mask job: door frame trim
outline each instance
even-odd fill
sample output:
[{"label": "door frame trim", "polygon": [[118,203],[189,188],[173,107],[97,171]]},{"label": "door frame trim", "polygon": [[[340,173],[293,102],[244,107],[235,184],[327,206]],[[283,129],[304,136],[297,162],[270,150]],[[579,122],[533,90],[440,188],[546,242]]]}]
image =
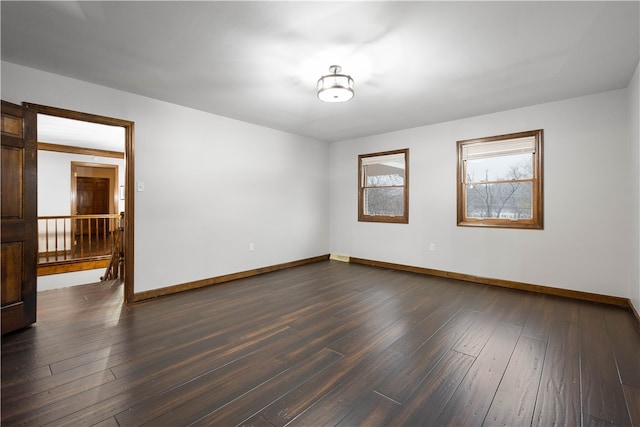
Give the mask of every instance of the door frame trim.
[{"label": "door frame trim", "polygon": [[134,169],[135,164],[134,159],[134,122],[115,118],[48,106],[27,102],[23,102],[23,106],[27,107],[33,110],[37,113],[82,121],[90,122],[107,125],[123,127],[125,131],[125,181],[124,250],[125,269],[124,280],[124,301],[126,305],[134,302],[134,205],[135,198],[134,187],[135,176]]}]

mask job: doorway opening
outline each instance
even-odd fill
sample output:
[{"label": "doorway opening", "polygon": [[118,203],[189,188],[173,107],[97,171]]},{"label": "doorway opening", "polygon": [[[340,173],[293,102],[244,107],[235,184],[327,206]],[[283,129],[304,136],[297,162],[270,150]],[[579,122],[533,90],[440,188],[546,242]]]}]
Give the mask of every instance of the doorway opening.
[{"label": "doorway opening", "polygon": [[[133,186],[134,178],[133,165],[133,122],[102,116],[29,103],[23,104],[37,112],[38,168],[38,210],[39,224],[41,218],[56,218],[49,227],[63,229],[60,237],[47,236],[44,240],[48,246],[56,245],[56,256],[60,246],[65,256],[81,258],[81,262],[64,261],[60,262],[55,274],[72,276],[68,271],[87,270],[84,277],[93,277],[82,284],[100,281],[103,271],[96,270],[109,265],[109,255],[101,252],[109,252],[113,249],[114,233],[118,233],[118,240],[122,247],[119,259],[123,261],[120,278],[124,285],[124,303],[133,302],[133,230],[134,207]],[[65,281],[64,276],[58,276],[57,281]],[[39,245],[44,241],[40,231]],[[48,286],[43,278],[43,289]]]},{"label": "doorway opening", "polygon": [[95,221],[76,219],[71,224],[74,253],[74,257],[78,258],[85,254],[91,254],[95,257],[110,256],[114,245],[114,234],[117,230],[118,224],[108,214],[116,215],[120,212],[119,207],[118,164],[90,163],[71,161],[71,213],[78,218],[86,216],[94,216]]}]

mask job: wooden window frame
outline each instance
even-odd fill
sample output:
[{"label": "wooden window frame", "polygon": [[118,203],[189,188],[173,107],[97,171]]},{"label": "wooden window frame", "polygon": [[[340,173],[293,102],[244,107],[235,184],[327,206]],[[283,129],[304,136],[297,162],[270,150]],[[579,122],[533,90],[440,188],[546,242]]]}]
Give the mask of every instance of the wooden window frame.
[{"label": "wooden window frame", "polygon": [[[397,223],[406,224],[409,222],[409,148],[402,149],[373,153],[358,155],[358,221],[363,222]],[[365,197],[364,193],[367,188],[373,188],[364,186],[364,177],[363,159],[367,158],[403,154],[405,163],[404,176],[404,186],[394,186],[403,188],[403,214],[397,216],[375,215],[370,215],[365,213],[364,208]]]},{"label": "wooden window frame", "polygon": [[[523,229],[543,229],[543,129],[473,139],[457,141],[458,164],[457,169],[457,226],[508,228]],[[475,144],[481,144],[534,137],[533,168],[533,177],[522,181],[532,182],[532,219],[479,218],[466,217],[467,208],[466,204],[467,200],[466,187],[466,165],[463,154],[463,147]],[[510,182],[505,180],[495,182]]]}]

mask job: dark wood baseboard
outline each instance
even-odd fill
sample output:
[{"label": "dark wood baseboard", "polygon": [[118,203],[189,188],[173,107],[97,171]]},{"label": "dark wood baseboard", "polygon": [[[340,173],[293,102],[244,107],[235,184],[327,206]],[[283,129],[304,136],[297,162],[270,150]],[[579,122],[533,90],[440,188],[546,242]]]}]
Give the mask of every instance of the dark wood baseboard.
[{"label": "dark wood baseboard", "polygon": [[41,276],[74,272],[87,270],[100,269],[106,268],[109,264],[110,258],[106,258],[102,259],[82,260],[65,261],[43,264],[39,264],[37,267],[37,275]]},{"label": "dark wood baseboard", "polygon": [[524,283],[506,280],[481,277],[472,275],[419,267],[365,259],[350,257],[350,262],[360,264],[386,268],[454,279],[483,284],[527,291],[588,301],[612,305],[629,308],[633,310],[633,306],[628,298],[604,295],[592,293]]},{"label": "dark wood baseboard", "polygon": [[628,307],[634,317],[635,317],[636,321],[636,328],[639,333],[640,333],[640,316],[638,312],[635,308],[631,302],[629,302],[629,306]]},{"label": "dark wood baseboard", "polygon": [[208,286],[222,283],[271,272],[284,269],[327,260],[329,259],[329,254],[319,256],[290,262],[289,262],[236,273],[195,281],[143,292],[135,293],[133,297],[133,303],[142,302],[150,299]]}]

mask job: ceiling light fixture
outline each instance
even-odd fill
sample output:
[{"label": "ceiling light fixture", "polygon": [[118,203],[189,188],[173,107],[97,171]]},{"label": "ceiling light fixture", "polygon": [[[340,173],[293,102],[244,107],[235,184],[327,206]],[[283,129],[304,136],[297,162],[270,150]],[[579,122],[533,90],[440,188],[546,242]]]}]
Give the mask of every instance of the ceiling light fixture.
[{"label": "ceiling light fixture", "polygon": [[342,70],[340,66],[336,65],[328,67],[332,74],[325,75],[320,78],[317,83],[317,95],[319,99],[325,102],[343,102],[348,101],[354,97],[354,82],[350,75],[339,74]]}]

